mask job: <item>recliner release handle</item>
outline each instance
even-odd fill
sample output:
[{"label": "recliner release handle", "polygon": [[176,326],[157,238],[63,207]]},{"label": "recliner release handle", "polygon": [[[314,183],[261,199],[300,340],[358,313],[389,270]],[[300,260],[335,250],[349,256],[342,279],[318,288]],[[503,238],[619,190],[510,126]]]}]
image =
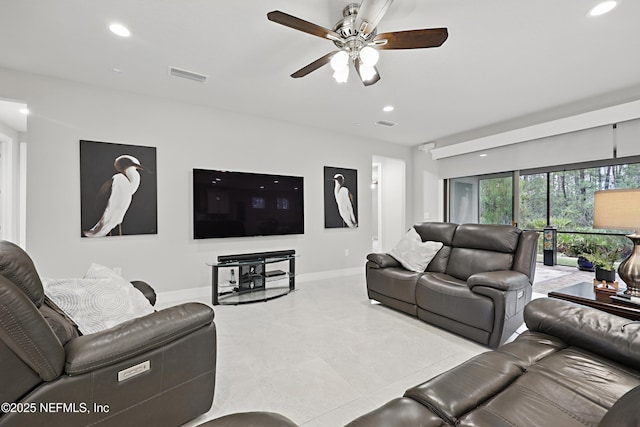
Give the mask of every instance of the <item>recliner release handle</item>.
[{"label": "recliner release handle", "polygon": [[118,372],[118,382],[120,382],[131,378],[150,370],[150,361],[148,360]]}]

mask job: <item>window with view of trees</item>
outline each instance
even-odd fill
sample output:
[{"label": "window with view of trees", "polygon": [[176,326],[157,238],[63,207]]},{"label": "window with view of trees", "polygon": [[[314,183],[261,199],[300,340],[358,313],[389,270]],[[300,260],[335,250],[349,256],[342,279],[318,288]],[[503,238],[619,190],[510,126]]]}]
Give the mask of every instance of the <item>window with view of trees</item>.
[{"label": "window with view of trees", "polygon": [[[595,191],[611,189],[640,188],[640,159],[632,158],[625,163],[621,160],[609,162],[598,162],[592,167],[578,167],[562,170],[537,171],[531,173],[521,172],[519,176],[519,185],[514,190],[512,173],[505,174],[460,178],[450,180],[455,185],[466,185],[477,193],[477,222],[491,224],[510,224],[514,219],[522,229],[541,230],[548,225],[558,228],[558,251],[567,257],[575,258],[583,254],[592,252],[597,248],[617,248],[619,259],[623,259],[631,248],[631,242],[624,236],[625,230],[593,230],[593,203]],[[450,217],[453,222],[457,217],[460,203],[452,203],[450,205]],[[513,193],[519,198],[517,218],[514,218]],[[467,184],[477,182],[477,185]]]},{"label": "window with view of trees", "polygon": [[[548,173],[549,185],[550,225],[556,226],[559,230],[568,231],[593,231],[592,225],[593,219],[593,199],[595,191],[600,190],[630,188],[640,188],[640,163],[632,163],[552,172]],[[547,225],[547,173],[542,173],[520,176],[520,227],[539,229]]]},{"label": "window with view of trees", "polygon": [[[520,179],[520,224],[521,228],[541,229],[547,225],[555,226],[560,232],[558,236],[558,251],[568,257],[575,257],[593,252],[597,248],[617,248],[619,260],[624,258],[631,249],[630,241],[623,236],[611,234],[620,234],[620,230],[593,230],[593,203],[595,191],[612,189],[635,188],[640,187],[640,163],[629,163],[551,172],[522,175]],[[547,178],[549,187],[549,212],[547,212]]]},{"label": "window with view of trees", "polygon": [[479,182],[479,187],[480,195],[479,199],[480,203],[480,224],[504,224],[511,225],[513,220],[513,200],[512,177],[508,177],[501,177],[481,179]]}]

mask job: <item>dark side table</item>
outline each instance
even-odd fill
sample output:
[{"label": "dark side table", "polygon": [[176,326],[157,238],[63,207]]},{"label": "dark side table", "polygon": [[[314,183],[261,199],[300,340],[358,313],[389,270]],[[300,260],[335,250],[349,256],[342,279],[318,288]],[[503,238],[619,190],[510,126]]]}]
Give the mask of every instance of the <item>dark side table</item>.
[{"label": "dark side table", "polygon": [[554,291],[548,293],[548,297],[564,300],[591,307],[616,315],[633,320],[640,320],[640,306],[636,307],[631,305],[616,302],[605,295],[596,295],[592,282],[582,282]]}]

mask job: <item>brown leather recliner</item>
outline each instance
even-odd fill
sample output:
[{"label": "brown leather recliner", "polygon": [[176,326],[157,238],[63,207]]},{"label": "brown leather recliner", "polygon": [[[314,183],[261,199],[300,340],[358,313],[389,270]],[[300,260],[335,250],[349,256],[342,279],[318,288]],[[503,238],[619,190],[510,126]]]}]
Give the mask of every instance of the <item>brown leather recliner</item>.
[{"label": "brown leather recliner", "polygon": [[502,225],[463,224],[428,222],[413,226],[424,241],[439,241],[444,245],[428,265],[425,272],[415,272],[404,269],[400,263],[388,254],[368,254],[366,266],[366,279],[369,298],[418,317],[423,320],[494,348],[505,342],[523,322],[523,308],[531,299],[536,259],[538,233],[531,231],[523,231],[515,227]]},{"label": "brown leather recliner", "polygon": [[[0,244],[0,403],[0,426],[34,426],[38,425],[75,426],[177,426],[208,411],[213,401],[216,360],[216,333],[213,310],[204,304],[187,303],[149,314],[94,334],[80,335],[70,320],[45,298],[40,278],[31,259],[20,247],[3,240]],[[154,304],[156,298],[152,288],[142,282],[135,282],[135,286]]]}]

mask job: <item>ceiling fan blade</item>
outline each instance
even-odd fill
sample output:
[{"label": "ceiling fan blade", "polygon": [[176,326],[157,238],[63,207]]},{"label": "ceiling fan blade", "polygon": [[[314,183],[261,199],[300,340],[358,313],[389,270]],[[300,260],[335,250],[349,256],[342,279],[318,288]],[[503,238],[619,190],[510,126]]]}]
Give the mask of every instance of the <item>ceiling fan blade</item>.
[{"label": "ceiling fan blade", "polygon": [[357,57],[354,61],[354,66],[357,74],[360,79],[365,86],[369,86],[374,84],[378,82],[381,78],[377,68],[374,66],[373,68],[375,72],[375,74],[370,78],[365,80],[362,75],[360,71],[360,61]]},{"label": "ceiling fan blade", "polygon": [[316,36],[334,41],[342,41],[341,36],[335,32],[331,30],[293,16],[280,11],[273,11],[266,14],[269,20],[294,29]]},{"label": "ceiling fan blade", "polygon": [[333,51],[314,61],[297,71],[292,74],[291,73],[291,77],[296,78],[304,77],[314,71],[330,62],[332,57],[340,51]]},{"label": "ceiling fan blade", "polygon": [[366,38],[376,27],[385,14],[394,0],[363,0],[359,8],[355,23],[355,28]]},{"label": "ceiling fan blade", "polygon": [[424,48],[439,47],[448,39],[448,32],[446,28],[436,28],[430,29],[413,30],[393,32],[379,34],[374,38],[373,43],[374,47],[378,49],[407,49]]}]

